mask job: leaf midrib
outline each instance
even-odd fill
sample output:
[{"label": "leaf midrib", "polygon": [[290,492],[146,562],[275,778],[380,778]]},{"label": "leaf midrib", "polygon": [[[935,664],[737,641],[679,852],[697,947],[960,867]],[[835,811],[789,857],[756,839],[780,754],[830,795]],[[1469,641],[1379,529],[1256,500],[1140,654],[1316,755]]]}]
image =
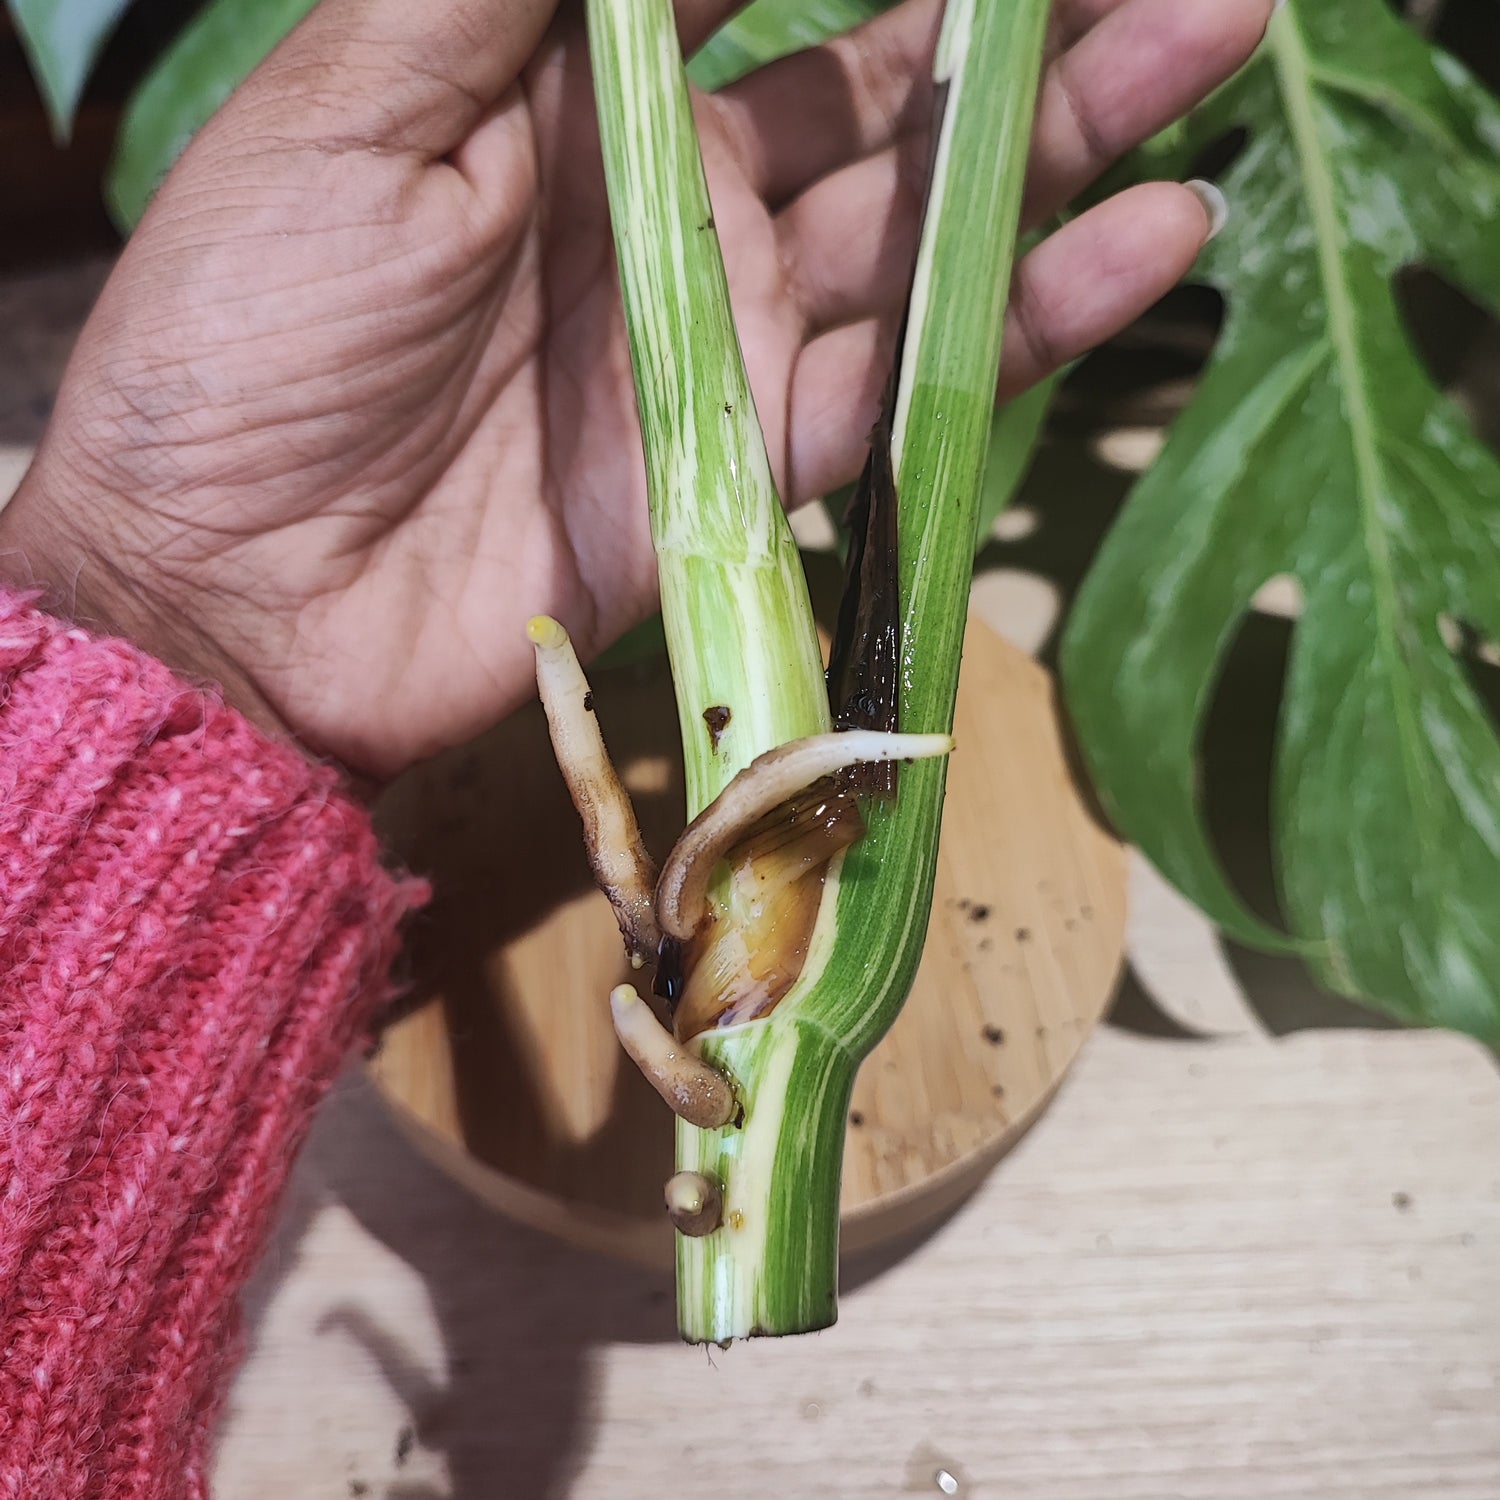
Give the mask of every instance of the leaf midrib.
[{"label": "leaf midrib", "polygon": [[1364,378],[1353,298],[1340,256],[1336,193],[1314,109],[1312,93],[1313,65],[1290,5],[1274,18],[1269,33],[1272,55],[1311,218],[1325,297],[1329,339],[1344,394],[1356,474],[1362,538],[1369,561],[1378,650],[1384,658],[1413,815],[1412,824],[1428,870],[1436,852],[1428,822],[1420,813],[1427,804],[1427,786],[1415,733],[1417,714],[1406,677],[1395,625],[1400,609],[1389,548],[1376,511],[1383,470],[1369,390]]}]

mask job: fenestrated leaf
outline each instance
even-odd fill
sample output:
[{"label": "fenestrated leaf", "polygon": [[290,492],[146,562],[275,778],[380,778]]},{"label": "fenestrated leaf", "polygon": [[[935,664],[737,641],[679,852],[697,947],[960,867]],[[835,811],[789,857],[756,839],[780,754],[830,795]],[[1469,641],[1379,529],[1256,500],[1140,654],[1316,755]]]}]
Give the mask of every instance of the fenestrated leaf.
[{"label": "fenestrated leaf", "polygon": [[97,58],[132,0],[7,0],[7,5],[41,91],[55,138],[61,143],[68,139],[79,101]]},{"label": "fenestrated leaf", "polygon": [[123,229],[133,228],[164,176],[195,134],[235,88],[312,7],[316,0],[210,0],[136,90],[126,109],[106,183],[106,197],[112,214]]},{"label": "fenestrated leaf", "polygon": [[1252,943],[1278,940],[1245,910],[1223,875],[1205,835],[1196,796],[1196,740],[1224,653],[1256,589],[1272,575],[1295,574],[1306,602],[1294,635],[1276,758],[1274,828],[1283,901],[1294,935],[1325,982],[1413,1022],[1441,1024],[1500,1041],[1500,744],[1463,668],[1443,643],[1444,616],[1500,639],[1500,466],[1423,371],[1400,324],[1391,279],[1406,264],[1426,263],[1492,309],[1500,303],[1500,107],[1449,57],[1432,49],[1377,0],[1288,0],[1255,61],[1213,102],[1221,120],[1249,127],[1248,144],[1223,182],[1233,215],[1200,270],[1227,298],[1226,326],[1200,389],[1106,543],[1076,605],[1062,658],[1069,696],[1090,764],[1122,830],[1229,932]]}]

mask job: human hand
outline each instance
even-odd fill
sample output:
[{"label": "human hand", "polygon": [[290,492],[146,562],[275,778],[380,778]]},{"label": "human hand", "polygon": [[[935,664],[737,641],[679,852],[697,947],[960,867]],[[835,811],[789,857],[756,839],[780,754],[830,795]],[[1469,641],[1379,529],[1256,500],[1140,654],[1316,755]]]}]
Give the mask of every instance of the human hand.
[{"label": "human hand", "polygon": [[[325,0],[195,139],[129,243],[81,337],[36,463],[0,522],[0,559],[15,581],[76,586],[79,615],[126,633],[176,666],[219,681],[242,708],[378,779],[489,726],[532,691],[525,619],[538,611],[562,618],[585,653],[601,649],[654,607],[655,583],[638,427],[613,258],[580,9],[546,0]],[[850,37],[779,63],[695,106],[740,335],[778,481],[790,504],[824,493],[857,473],[884,378],[920,213],[937,0],[908,0]],[[1058,0],[1024,212],[1036,224],[1084,188],[1114,157],[1183,112],[1245,60],[1265,27],[1271,0]],[[1177,184],[1150,184],[1119,195],[1073,221],[1021,262],[1013,288],[1000,388],[1011,395],[1122,327],[1186,273],[1209,228],[1200,200]],[[678,0],[684,47],[695,48],[728,13],[723,0]]]}]

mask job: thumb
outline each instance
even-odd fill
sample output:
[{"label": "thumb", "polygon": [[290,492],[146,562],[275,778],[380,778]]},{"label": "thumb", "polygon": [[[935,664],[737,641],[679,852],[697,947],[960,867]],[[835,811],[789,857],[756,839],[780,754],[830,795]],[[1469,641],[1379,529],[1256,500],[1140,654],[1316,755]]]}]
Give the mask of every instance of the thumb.
[{"label": "thumb", "polygon": [[[322,0],[253,76],[247,88],[279,101],[278,135],[309,136],[324,145],[348,144],[439,158],[458,146],[521,71],[552,19],[558,0]],[[295,111],[284,107],[288,98],[298,101]]]}]

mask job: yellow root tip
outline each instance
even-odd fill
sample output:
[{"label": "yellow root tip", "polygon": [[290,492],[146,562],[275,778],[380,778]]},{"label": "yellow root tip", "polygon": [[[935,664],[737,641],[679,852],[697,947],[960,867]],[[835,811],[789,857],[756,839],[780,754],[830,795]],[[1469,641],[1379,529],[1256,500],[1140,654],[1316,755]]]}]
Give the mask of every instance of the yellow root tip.
[{"label": "yellow root tip", "polygon": [[528,621],[526,629],[528,638],[533,645],[542,649],[555,650],[568,644],[569,638],[567,631],[559,622],[550,616],[539,614],[534,616]]}]

